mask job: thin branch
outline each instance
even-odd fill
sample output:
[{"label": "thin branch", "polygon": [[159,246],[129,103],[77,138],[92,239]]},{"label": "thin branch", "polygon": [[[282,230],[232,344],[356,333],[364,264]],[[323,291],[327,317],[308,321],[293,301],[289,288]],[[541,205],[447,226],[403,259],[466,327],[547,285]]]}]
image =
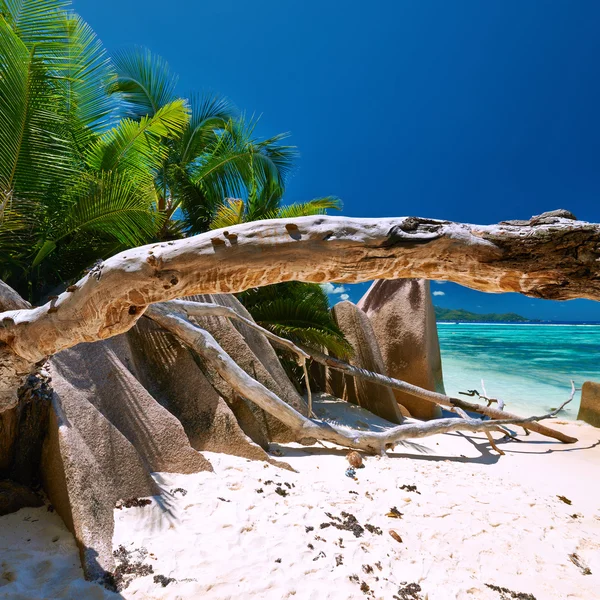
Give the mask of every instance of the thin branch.
[{"label": "thin branch", "polygon": [[483,391],[483,394],[480,394],[476,389],[465,392],[459,392],[459,394],[472,397],[476,397],[487,402],[487,407],[490,407],[492,403],[498,403],[498,410],[503,410],[505,405],[504,400],[497,398],[489,397],[485,388],[485,384],[482,378],[481,383]]},{"label": "thin branch", "polygon": [[[473,403],[421,388],[412,384],[350,365],[341,360],[311,349],[310,351],[305,348],[316,362],[345,373],[352,376],[362,378],[368,381],[403,391],[414,396],[451,409],[458,407],[470,412],[480,413],[494,420],[498,424],[498,419],[514,419],[515,424],[520,417],[516,415],[497,409]],[[565,443],[575,443],[578,439],[533,421],[525,426],[525,428],[545,436],[553,438]]]},{"label": "thin branch", "polygon": [[[487,437],[491,447],[495,450],[501,455],[506,455],[502,450],[498,448],[489,430],[487,430],[484,432]],[[469,419],[468,415],[461,409],[455,406],[454,411],[456,412],[464,419]],[[482,384],[483,386],[483,379]]]},{"label": "thin branch", "polygon": [[233,361],[210,334],[189,321],[185,312],[175,313],[166,305],[157,304],[148,308],[146,315],[176,336],[206,360],[237,393],[251,401],[298,433],[299,437],[311,437],[349,447],[382,454],[400,441],[407,439],[414,439],[459,430],[475,432],[496,429],[499,425],[529,423],[553,417],[560,409],[545,415],[535,417],[484,421],[472,418],[467,415],[463,420],[452,418],[403,424],[380,432],[362,431],[304,417],[270,390],[251,377]]},{"label": "thin branch", "polygon": [[232,308],[214,303],[180,300],[172,300],[172,301],[161,303],[163,306],[172,308],[176,312],[184,312],[191,317],[203,317],[214,316],[223,317],[240,321],[250,328],[259,332],[279,345],[296,354],[298,358],[310,359],[310,353],[300,348],[291,341],[281,337],[264,328],[253,321],[241,315]]},{"label": "thin branch", "polygon": [[[395,389],[401,390],[412,395],[448,408],[452,410],[456,407],[469,411],[479,413],[494,419],[519,419],[520,417],[503,411],[467,402],[415,386],[409,383],[353,366],[341,360],[322,353],[317,350],[299,347],[289,340],[276,335],[250,320],[240,315],[233,309],[216,304],[191,301],[175,300],[161,305],[170,306],[175,312],[183,311],[190,316],[221,316],[239,320],[251,328],[260,332],[277,344],[289,350],[300,358],[311,358],[319,363],[352,376],[360,378]],[[533,431],[558,440],[564,443],[575,443],[577,439],[533,421],[528,427]],[[475,395],[476,390],[472,390],[469,395]],[[524,428],[527,435],[529,430]]]},{"label": "thin branch", "polygon": [[491,431],[486,431],[485,433],[492,448],[501,455],[505,455],[504,451],[501,450],[496,444],[490,432]]},{"label": "thin branch", "polygon": [[189,317],[197,317],[218,316],[240,321],[248,327],[258,331],[272,341],[295,354],[298,364],[303,368],[307,390],[308,406],[308,413],[309,417],[313,417],[312,404],[312,395],[306,361],[311,356],[305,351],[286,338],[283,338],[260,326],[255,322],[241,315],[232,308],[213,303],[207,303],[194,301],[174,300],[169,302],[160,303],[165,306],[170,307],[176,311],[184,311]]}]

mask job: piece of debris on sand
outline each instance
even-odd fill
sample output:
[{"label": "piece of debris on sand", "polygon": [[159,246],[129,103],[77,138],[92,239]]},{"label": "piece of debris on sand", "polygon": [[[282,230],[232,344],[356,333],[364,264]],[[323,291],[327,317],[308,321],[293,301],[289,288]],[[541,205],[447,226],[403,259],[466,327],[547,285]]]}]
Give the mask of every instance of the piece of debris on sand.
[{"label": "piece of debris on sand", "polygon": [[143,498],[134,498],[136,497],[124,500],[118,500],[115,504],[115,508],[120,510],[124,508],[143,507],[151,504],[153,502],[149,499]]},{"label": "piece of debris on sand", "polygon": [[389,530],[389,533],[391,537],[399,543],[403,543],[403,541],[400,535],[394,530]]},{"label": "piece of debris on sand", "polygon": [[131,582],[134,578],[146,576],[154,573],[152,565],[143,563],[148,554],[147,550],[143,548],[127,550],[122,544],[112,553],[118,563],[113,573],[107,571],[104,576],[104,586],[108,589],[115,592],[120,592],[128,587]]},{"label": "piece of debris on sand", "polygon": [[492,584],[485,584],[488,588],[500,594],[500,600],[536,600],[535,596],[532,594],[521,592],[516,592],[508,589],[504,587],[497,586]]},{"label": "piece of debris on sand", "polygon": [[580,557],[575,553],[573,553],[568,556],[572,563],[580,569],[583,575],[591,575],[592,573],[590,569],[585,565]]},{"label": "piece of debris on sand", "polygon": [[363,468],[364,466],[362,458],[359,453],[355,451],[352,451],[347,454],[346,458],[350,465],[354,468]]},{"label": "piece of debris on sand", "polygon": [[351,531],[355,537],[361,537],[364,532],[364,528],[359,523],[355,516],[342,510],[341,515],[342,518],[335,516],[330,513],[325,513],[331,520],[328,522],[321,523],[320,528],[323,529],[332,526],[338,529],[343,530]]}]

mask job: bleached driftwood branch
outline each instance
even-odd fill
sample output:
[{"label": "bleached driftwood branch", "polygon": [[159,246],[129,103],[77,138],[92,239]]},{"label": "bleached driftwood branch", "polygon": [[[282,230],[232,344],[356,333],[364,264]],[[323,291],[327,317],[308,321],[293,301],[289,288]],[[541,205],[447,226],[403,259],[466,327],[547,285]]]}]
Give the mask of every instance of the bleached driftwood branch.
[{"label": "bleached driftwood branch", "polygon": [[[485,434],[489,442],[491,447],[500,455],[506,455],[502,450],[498,448],[489,430],[485,430]],[[454,412],[455,412],[464,419],[468,419],[469,417],[467,413],[458,407],[454,407]],[[501,431],[500,426],[495,429],[497,431]]]},{"label": "bleached driftwood branch", "polygon": [[46,305],[32,309],[10,310],[0,313],[0,411],[16,401],[15,392],[28,368],[48,356],[82,342],[103,339],[125,332],[133,326],[150,304],[188,295],[207,293],[232,293],[255,287],[291,280],[321,283],[329,281],[353,283],[375,279],[420,278],[449,280],[487,292],[517,292],[536,297],[556,299],[583,298],[600,300],[600,225],[577,221],[566,210],[525,221],[482,226],[411,217],[383,219],[360,219],[320,216],[253,222],[176,241],[149,245],[125,251],[94,267],[83,279]]},{"label": "bleached driftwood branch", "polygon": [[[334,358],[313,349],[301,348],[289,340],[276,335],[228,307],[210,303],[204,303],[193,301],[175,300],[160,304],[165,308],[169,308],[174,312],[183,312],[191,317],[220,316],[241,321],[247,326],[260,332],[276,344],[295,354],[301,364],[306,365],[306,359],[311,358],[319,363],[344,373],[395,389],[399,389],[417,397],[430,401],[454,411],[463,410],[480,413],[492,418],[520,419],[522,417],[502,411],[504,404],[498,409],[490,409],[490,403],[486,406],[470,403],[435,392],[429,391],[409,383],[353,366],[340,359]],[[541,434],[568,443],[573,443],[578,440],[559,431],[541,425],[535,421],[523,427]],[[502,431],[506,436],[511,434],[498,426],[497,431]],[[312,407],[309,400],[309,416],[312,416]],[[306,377],[307,386],[310,400],[310,388]],[[574,389],[569,401],[573,399]],[[483,400],[489,400],[486,395]],[[485,386],[482,380],[483,390]]]},{"label": "bleached driftwood branch", "polygon": [[229,307],[213,303],[206,303],[193,301],[177,300],[164,303],[160,303],[164,306],[171,307],[176,311],[184,311],[189,317],[199,317],[218,316],[240,321],[249,327],[258,331],[266,337],[278,345],[292,352],[296,357],[298,364],[303,368],[307,390],[308,404],[308,415],[313,417],[312,404],[312,395],[306,363],[306,360],[310,358],[310,354],[300,348],[291,341],[285,338],[283,338],[260,326],[255,322],[245,317]]},{"label": "bleached driftwood branch", "polygon": [[472,418],[465,414],[462,420],[453,418],[403,424],[381,432],[361,431],[305,417],[282,400],[274,393],[249,375],[235,363],[210,334],[188,320],[188,315],[183,311],[174,310],[174,303],[159,303],[149,307],[145,315],[173,334],[207,361],[238,394],[251,401],[298,433],[299,437],[313,438],[382,455],[401,440],[420,438],[436,434],[460,430],[473,432],[495,430],[500,425],[528,424],[554,416],[561,409],[545,415],[534,417],[484,421]]},{"label": "bleached driftwood branch", "polygon": [[[504,419],[520,419],[520,417],[505,411],[479,404],[469,402],[422,388],[406,382],[350,365],[341,360],[310,349],[311,357],[321,364],[359,378],[392,388],[401,390],[414,396],[448,408],[451,410],[457,407],[466,411],[479,413],[495,420]],[[578,439],[555,430],[534,421],[523,425],[525,429],[556,439],[564,443],[575,443]]]}]

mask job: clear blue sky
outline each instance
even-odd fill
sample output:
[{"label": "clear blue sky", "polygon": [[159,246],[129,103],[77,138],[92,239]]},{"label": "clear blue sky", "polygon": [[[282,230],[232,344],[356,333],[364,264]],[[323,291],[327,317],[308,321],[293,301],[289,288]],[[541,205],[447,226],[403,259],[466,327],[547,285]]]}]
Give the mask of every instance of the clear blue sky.
[{"label": "clear blue sky", "polygon": [[[217,91],[231,98],[244,112],[261,114],[260,135],[289,131],[302,156],[286,197],[289,202],[330,194],[343,198],[344,214],[356,216],[398,216],[410,214],[480,223],[527,217],[557,208],[568,208],[580,219],[600,222],[600,34],[600,2],[596,0],[459,0],[377,0],[370,2],[347,0],[211,0],[74,0],[74,8],[92,25],[109,50],[142,44],[165,57],[180,77],[180,92]],[[477,311],[516,311],[530,317],[571,320],[600,319],[600,304],[586,301],[546,302],[512,294],[486,295],[453,284],[433,285],[438,305]],[[351,298],[358,299],[362,288],[350,290]]]}]

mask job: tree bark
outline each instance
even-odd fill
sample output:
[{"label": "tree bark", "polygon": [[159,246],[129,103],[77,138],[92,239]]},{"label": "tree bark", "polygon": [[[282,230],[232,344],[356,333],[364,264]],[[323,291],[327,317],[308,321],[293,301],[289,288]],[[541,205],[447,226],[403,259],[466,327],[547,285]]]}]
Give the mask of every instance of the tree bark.
[{"label": "tree bark", "polygon": [[81,342],[107,338],[128,331],[152,303],[198,293],[232,293],[284,281],[297,280],[320,283],[330,281],[353,283],[374,279],[420,278],[450,280],[485,292],[518,292],[534,297],[555,299],[586,298],[600,300],[600,225],[575,220],[565,210],[536,217],[527,222],[506,222],[499,225],[481,226],[410,217],[383,219],[361,219],[321,216],[255,222],[210,232],[187,239],[145,246],[125,251],[96,266],[74,286],[44,306],[31,309],[10,310],[0,313],[0,411],[16,404],[16,390],[34,365],[48,356]]}]

